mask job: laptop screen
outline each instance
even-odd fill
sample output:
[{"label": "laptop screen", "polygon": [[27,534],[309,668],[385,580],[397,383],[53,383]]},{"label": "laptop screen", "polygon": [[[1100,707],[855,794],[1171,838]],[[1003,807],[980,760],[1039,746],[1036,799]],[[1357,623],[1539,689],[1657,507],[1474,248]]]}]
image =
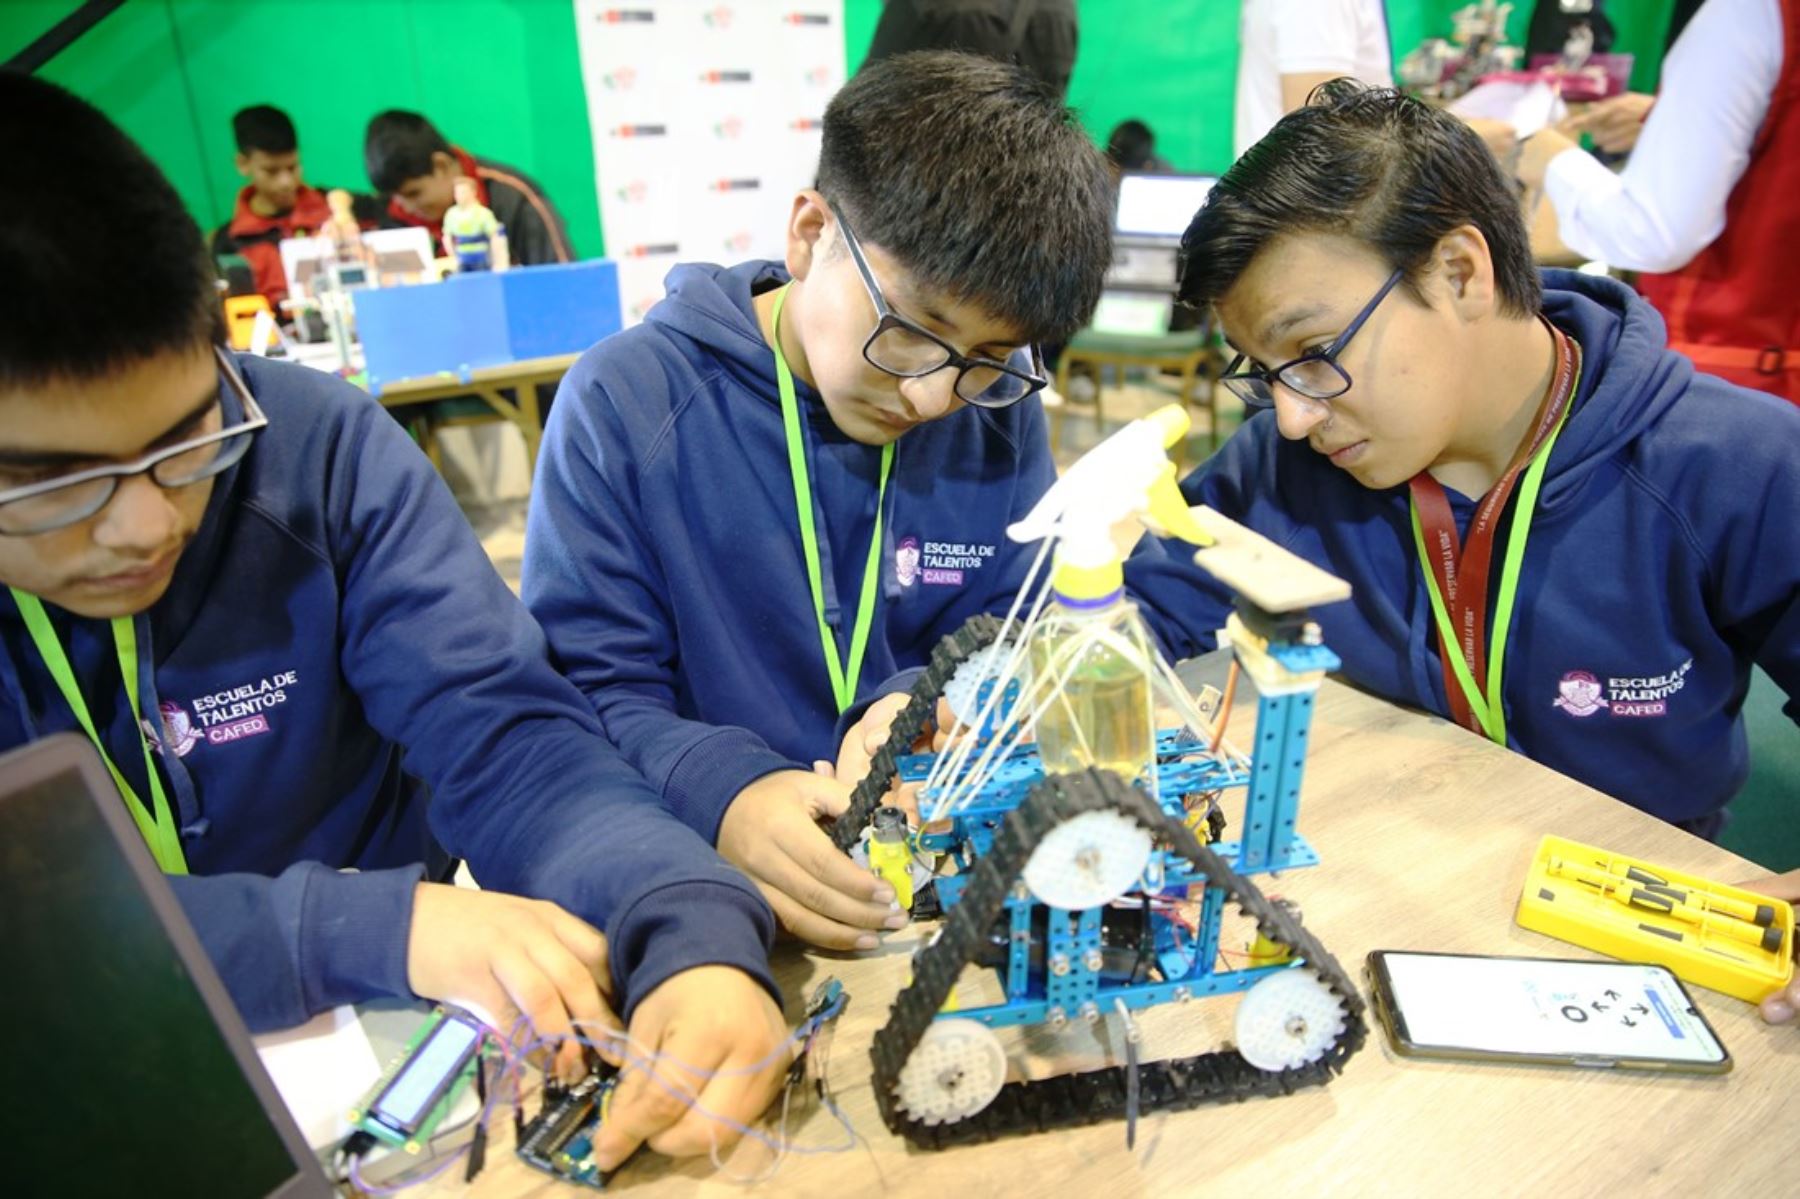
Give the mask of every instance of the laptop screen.
[{"label": "laptop screen", "polygon": [[13,1080],[6,1139],[21,1152],[7,1154],[6,1187],[14,1195],[104,1191],[204,1195],[228,1199],[297,1193],[317,1172],[296,1162],[212,1013],[194,976],[96,802],[122,803],[116,792],[96,798],[72,754],[57,755],[69,766],[49,772],[29,770],[31,753],[68,748],[47,743],[7,757],[0,773],[0,959],[9,967],[0,1007],[6,1023],[5,1075]]},{"label": "laptop screen", "polygon": [[1120,178],[1114,231],[1121,237],[1180,241],[1216,180],[1212,175],[1128,174]]}]

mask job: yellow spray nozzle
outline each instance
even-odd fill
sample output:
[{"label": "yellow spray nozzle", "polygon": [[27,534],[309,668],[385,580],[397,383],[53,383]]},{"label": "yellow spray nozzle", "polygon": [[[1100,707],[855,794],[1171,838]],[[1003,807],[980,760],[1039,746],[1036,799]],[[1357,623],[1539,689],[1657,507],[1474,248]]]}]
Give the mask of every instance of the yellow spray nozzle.
[{"label": "yellow spray nozzle", "polygon": [[1177,537],[1192,544],[1206,546],[1214,545],[1215,539],[1198,524],[1178,486],[1174,463],[1167,463],[1149,488],[1148,522],[1154,525],[1160,535]]},{"label": "yellow spray nozzle", "polygon": [[1159,427],[1163,436],[1162,445],[1166,448],[1172,448],[1187,436],[1191,424],[1189,416],[1184,406],[1179,404],[1170,404],[1149,413],[1143,419],[1150,423]]}]

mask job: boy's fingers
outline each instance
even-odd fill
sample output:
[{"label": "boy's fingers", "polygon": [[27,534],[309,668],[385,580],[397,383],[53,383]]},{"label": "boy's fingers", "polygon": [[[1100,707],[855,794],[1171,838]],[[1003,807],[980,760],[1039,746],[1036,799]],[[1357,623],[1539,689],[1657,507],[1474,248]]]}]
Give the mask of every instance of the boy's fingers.
[{"label": "boy's fingers", "polygon": [[573,1081],[581,1076],[581,1047],[572,1040],[575,1032],[555,984],[527,951],[510,948],[494,957],[492,967],[495,977],[518,1010],[527,1017],[536,1036],[554,1046],[554,1071],[562,1080]]},{"label": "boy's fingers", "polygon": [[648,1078],[648,1066],[634,1066],[623,1074],[594,1142],[593,1153],[595,1162],[603,1172],[613,1170],[645,1141],[680,1119],[688,1109],[688,1103],[681,1097],[682,1087],[674,1080],[663,1077],[659,1081]]},{"label": "boy's fingers", "polygon": [[871,932],[833,921],[805,907],[791,897],[766,885],[762,890],[780,924],[796,937],[810,944],[821,948],[846,951],[869,947],[865,939],[875,936]]}]

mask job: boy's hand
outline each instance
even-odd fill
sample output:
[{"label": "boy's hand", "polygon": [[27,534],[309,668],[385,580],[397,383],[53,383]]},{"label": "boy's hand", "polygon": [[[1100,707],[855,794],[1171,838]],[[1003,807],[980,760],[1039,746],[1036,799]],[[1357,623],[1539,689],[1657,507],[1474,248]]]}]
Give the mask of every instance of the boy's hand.
[{"label": "boy's hand", "polygon": [[1517,150],[1519,142],[1517,128],[1507,121],[1493,118],[1465,117],[1464,122],[1479,136],[1500,163],[1506,164]]},{"label": "boy's hand", "polygon": [[[873,756],[887,741],[894,721],[910,701],[909,693],[894,693],[873,702],[844,738],[833,773],[836,778],[853,788],[868,774]],[[937,703],[934,720],[912,746],[913,752],[941,752],[948,747],[950,731],[956,719],[946,699],[940,698]],[[965,724],[962,733],[971,731]]]},{"label": "boy's hand", "polygon": [[887,741],[893,721],[908,704],[910,697],[905,691],[884,696],[871,703],[860,720],[848,730],[841,744],[834,772],[839,781],[853,789],[868,775],[873,756]]},{"label": "boy's hand", "polygon": [[[837,779],[853,788],[865,778],[870,770],[873,756],[887,742],[893,722],[911,699],[907,693],[893,693],[872,703],[858,722],[846,733],[833,772]],[[935,727],[929,728],[913,746],[913,752],[942,752],[948,745],[948,732],[955,720],[946,700],[940,698],[937,705]],[[904,809],[913,817],[918,818],[917,786],[895,783],[891,802]]]},{"label": "boy's hand", "polygon": [[1543,188],[1548,167],[1552,160],[1566,150],[1580,148],[1576,142],[1551,127],[1546,127],[1519,143],[1517,161],[1513,165],[1513,173],[1530,193]]},{"label": "boy's hand", "polygon": [[[1800,1011],[1800,974],[1796,974],[1785,989],[1763,1000],[1759,1010],[1766,1022],[1773,1024],[1787,1024],[1793,1022]],[[1739,884],[1742,888],[1751,890],[1793,903],[1800,902],[1800,869],[1780,875],[1772,875]]]},{"label": "boy's hand", "polygon": [[1655,95],[1628,92],[1589,105],[1581,112],[1564,123],[1564,128],[1574,136],[1584,132],[1591,136],[1597,149],[1610,154],[1626,153],[1634,147],[1655,100]]},{"label": "boy's hand", "polygon": [[765,775],[742,790],[726,810],[716,844],[721,856],[739,868],[758,886],[784,927],[798,937],[826,949],[873,948],[879,941],[874,930],[903,927],[906,916],[892,908],[894,890],[837,849],[817,822],[840,815],[848,806],[850,787],[824,773],[789,770]]},{"label": "boy's hand", "polygon": [[[571,1020],[584,1021],[579,1035],[601,1044],[604,1030],[622,1028],[611,1007],[606,939],[598,930],[553,903],[441,884],[421,883],[416,887],[407,954],[408,983],[419,997],[448,1002],[473,1001],[488,1009],[506,1033],[518,1013],[529,1018],[538,1036],[563,1038],[551,1067],[565,1082],[580,1079],[587,1071]],[[608,1044],[601,1056],[617,1063],[616,1047]]]},{"label": "boy's hand", "polygon": [[781,1013],[764,989],[743,972],[726,966],[702,966],[679,973],[661,984],[636,1008],[631,1025],[629,1057],[594,1146],[594,1158],[602,1170],[612,1170],[645,1141],[655,1151],[677,1157],[707,1153],[715,1143],[722,1151],[740,1136],[736,1127],[709,1119],[691,1107],[696,1102],[713,1116],[747,1126],[768,1107],[781,1088],[793,1052],[781,1049],[790,1034]]}]

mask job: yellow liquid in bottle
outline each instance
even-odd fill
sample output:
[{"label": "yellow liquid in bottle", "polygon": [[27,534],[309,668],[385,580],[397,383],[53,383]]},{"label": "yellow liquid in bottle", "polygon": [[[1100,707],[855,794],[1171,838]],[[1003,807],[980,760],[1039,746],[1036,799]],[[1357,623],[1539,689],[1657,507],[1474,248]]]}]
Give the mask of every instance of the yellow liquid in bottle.
[{"label": "yellow liquid in bottle", "polygon": [[1141,650],[1137,662],[1112,646],[1088,639],[1077,622],[1046,629],[1033,650],[1034,675],[1039,679],[1068,677],[1059,693],[1037,719],[1036,735],[1045,773],[1070,773],[1092,766],[1112,770],[1128,781],[1137,780],[1155,758],[1148,667],[1150,649],[1138,634],[1136,612],[1127,609],[1102,619],[1118,634]]}]

